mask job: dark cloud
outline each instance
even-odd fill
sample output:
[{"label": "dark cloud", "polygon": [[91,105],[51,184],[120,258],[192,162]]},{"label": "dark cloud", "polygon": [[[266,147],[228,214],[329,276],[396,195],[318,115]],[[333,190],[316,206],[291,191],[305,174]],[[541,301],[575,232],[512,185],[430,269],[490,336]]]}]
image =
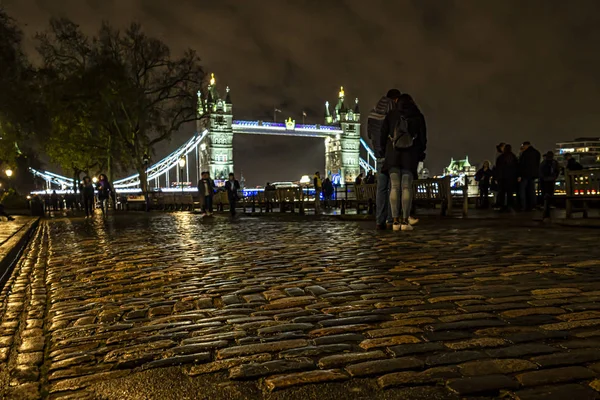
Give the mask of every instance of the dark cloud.
[{"label": "dark cloud", "polygon": [[[302,109],[309,110],[309,120],[320,121],[325,100],[334,101],[339,86],[343,84],[349,97],[360,99],[363,115],[388,88],[395,87],[413,94],[426,116],[430,134],[429,166],[437,172],[453,157],[468,155],[473,161],[493,157],[495,142],[506,141],[516,144],[530,139],[542,150],[552,149],[555,142],[580,136],[597,136],[600,116],[596,109],[600,99],[600,55],[597,51],[600,40],[600,1],[578,0],[571,3],[555,0],[408,0],[400,1],[378,0],[245,0],[196,1],[122,0],[5,0],[4,4],[11,15],[27,25],[26,32],[30,35],[44,29],[50,16],[66,16],[78,22],[89,32],[95,31],[103,18],[123,27],[132,20],[140,21],[148,32],[161,38],[177,52],[189,46],[198,51],[209,70],[216,73],[219,83],[231,86],[236,118],[272,118],[273,104],[284,107],[283,117],[291,116],[300,121]],[[245,175],[256,174],[252,182],[261,182],[270,176],[262,170],[276,170],[281,179],[290,179],[324,166],[321,142],[301,139],[245,137],[236,139],[236,167],[243,168]],[[174,138],[174,145],[184,138]]]}]

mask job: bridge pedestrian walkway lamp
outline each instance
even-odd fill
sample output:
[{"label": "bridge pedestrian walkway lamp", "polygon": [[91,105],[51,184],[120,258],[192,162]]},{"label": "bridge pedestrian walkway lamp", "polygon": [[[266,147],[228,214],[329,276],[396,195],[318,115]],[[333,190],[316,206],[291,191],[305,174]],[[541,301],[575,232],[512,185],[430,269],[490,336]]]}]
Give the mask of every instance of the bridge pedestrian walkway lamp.
[{"label": "bridge pedestrian walkway lamp", "polygon": [[182,194],[183,194],[184,189],[183,180],[182,182],[183,176],[183,171],[186,164],[186,161],[184,157],[181,157],[178,162],[178,164],[180,168],[180,172],[179,177]]}]

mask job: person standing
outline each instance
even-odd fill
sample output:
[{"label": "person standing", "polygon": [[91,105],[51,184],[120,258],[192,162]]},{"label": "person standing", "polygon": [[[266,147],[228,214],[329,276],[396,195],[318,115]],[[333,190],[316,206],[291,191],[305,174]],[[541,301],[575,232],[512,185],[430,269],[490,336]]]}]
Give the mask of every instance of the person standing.
[{"label": "person standing", "polygon": [[[383,171],[389,173],[391,183],[390,196],[391,209],[393,220],[393,230],[413,230],[411,223],[417,223],[410,218],[413,196],[413,180],[416,175],[419,161],[425,159],[427,139],[425,118],[409,94],[401,94],[397,102],[397,108],[393,110],[386,116],[381,130],[389,139],[387,145]],[[400,205],[402,209],[402,215],[400,215]]]},{"label": "person standing", "polygon": [[331,207],[331,201],[333,196],[334,190],[334,186],[328,176],[323,182],[323,192],[325,204],[325,208],[328,209]]},{"label": "person standing", "polygon": [[228,180],[225,184],[225,188],[226,190],[229,203],[229,207],[231,215],[234,216],[236,213],[236,209],[237,201],[239,200],[239,196],[240,184],[235,178],[234,173],[229,173]]},{"label": "person standing", "polygon": [[321,212],[320,207],[320,198],[322,190],[322,182],[321,180],[319,171],[317,171],[314,176],[313,179],[313,183],[315,191],[315,214],[319,214]]},{"label": "person standing", "polygon": [[89,176],[84,176],[81,186],[81,190],[83,201],[83,205],[85,210],[86,218],[90,218],[93,216],[94,196],[95,193],[93,184]]},{"label": "person standing", "polygon": [[566,170],[571,171],[576,171],[583,170],[583,166],[578,162],[575,159],[570,153],[566,153],[564,157],[566,161]]},{"label": "person standing", "polygon": [[361,185],[363,182],[363,174],[362,172],[356,177],[355,181],[355,185]]},{"label": "person standing", "polygon": [[108,210],[108,199],[112,197],[113,189],[111,184],[105,174],[100,174],[98,180],[97,186],[98,194],[98,198],[103,217],[104,215],[105,217]]},{"label": "person standing", "polygon": [[522,144],[522,152],[519,161],[519,174],[518,178],[520,198],[521,211],[531,211],[537,206],[536,195],[536,180],[539,176],[539,171],[541,159],[541,155],[539,151],[533,147],[529,141],[527,141]]},{"label": "person standing", "polygon": [[498,201],[497,205],[501,211],[508,211],[514,208],[513,203],[519,171],[519,161],[516,156],[512,151],[512,146],[509,144],[504,145],[502,154],[497,157],[496,164],[496,178],[499,186]]},{"label": "person standing", "polygon": [[202,206],[202,212],[207,216],[212,216],[212,202],[215,188],[214,183],[210,176],[209,172],[201,172],[201,179],[198,183],[198,189]]},{"label": "person standing", "polygon": [[387,132],[382,132],[382,126],[386,116],[395,108],[401,93],[398,89],[390,89],[385,96],[381,97],[377,104],[369,114],[367,124],[367,132],[372,144],[377,163],[377,167],[376,222],[377,229],[386,229],[387,225],[392,225],[392,215],[389,202],[390,194],[390,185],[389,174],[382,172],[385,159],[386,147],[388,141]]},{"label": "person standing", "polygon": [[544,155],[544,159],[539,168],[540,187],[544,202],[543,220],[544,219],[550,218],[550,209],[553,200],[556,181],[560,173],[560,167],[558,163],[554,158],[554,153],[550,151]]},{"label": "person standing", "polygon": [[490,168],[490,162],[486,160],[483,163],[482,167],[477,172],[474,180],[478,182],[479,190],[480,206],[483,210],[489,208],[489,191],[493,174]]}]

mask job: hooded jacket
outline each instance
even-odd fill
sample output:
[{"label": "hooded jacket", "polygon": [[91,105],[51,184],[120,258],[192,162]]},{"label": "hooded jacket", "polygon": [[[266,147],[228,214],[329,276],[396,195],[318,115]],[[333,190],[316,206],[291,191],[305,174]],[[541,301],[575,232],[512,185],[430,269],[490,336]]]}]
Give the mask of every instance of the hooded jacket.
[{"label": "hooded jacket", "polygon": [[[411,171],[415,175],[417,174],[418,162],[424,160],[427,144],[427,138],[426,125],[424,117],[418,108],[414,103],[403,104],[391,111],[385,119],[381,131],[381,135],[385,137],[386,148],[384,165],[382,170],[387,172],[392,168],[397,168],[401,170]],[[401,116],[407,119],[409,133],[413,136],[414,140],[412,147],[404,149],[395,149],[390,138],[393,137],[393,131]]]},{"label": "hooded jacket", "polygon": [[380,159],[385,157],[387,139],[386,135],[382,135],[382,126],[385,118],[391,110],[395,109],[395,104],[393,100],[385,96],[383,96],[378,102],[374,109],[369,113],[367,124],[367,131],[368,137],[371,141],[372,147],[375,153],[375,157]]}]

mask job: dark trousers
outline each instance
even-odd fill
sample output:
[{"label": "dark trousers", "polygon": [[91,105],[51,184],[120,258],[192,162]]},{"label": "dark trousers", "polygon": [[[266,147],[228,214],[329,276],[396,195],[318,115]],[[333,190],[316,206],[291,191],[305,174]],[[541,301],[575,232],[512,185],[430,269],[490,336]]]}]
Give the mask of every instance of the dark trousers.
[{"label": "dark trousers", "polygon": [[489,206],[489,187],[487,186],[480,186],[479,189],[479,193],[480,207],[486,210]]},{"label": "dark trousers", "polygon": [[504,180],[500,180],[499,183],[498,202],[497,206],[503,209],[510,209],[514,208],[514,203],[513,205],[514,200],[515,186],[512,181]]},{"label": "dark trousers", "polygon": [[519,184],[519,192],[520,204],[521,210],[526,211],[532,210],[536,206],[535,183],[535,178],[522,178]]},{"label": "dark trousers", "polygon": [[89,216],[93,215],[94,196],[83,196],[83,200],[85,212],[86,216]]},{"label": "dark trousers", "polygon": [[554,193],[555,187],[555,181],[540,181],[540,186],[544,203],[543,218],[550,218],[550,208],[553,202]]},{"label": "dark trousers", "polygon": [[203,211],[206,213],[212,213],[212,206],[213,200],[212,196],[205,196],[204,199],[204,204]]},{"label": "dark trousers", "polygon": [[235,215],[236,211],[237,203],[237,198],[233,197],[231,197],[228,199],[229,203],[229,208],[231,215]]}]

